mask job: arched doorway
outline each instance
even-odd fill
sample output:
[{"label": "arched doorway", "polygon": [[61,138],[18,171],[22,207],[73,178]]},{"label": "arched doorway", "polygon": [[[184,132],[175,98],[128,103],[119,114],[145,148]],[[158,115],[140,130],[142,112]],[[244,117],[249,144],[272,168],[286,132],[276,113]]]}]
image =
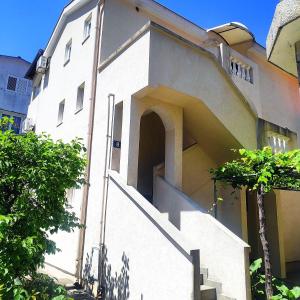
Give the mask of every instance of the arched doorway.
[{"label": "arched doorway", "polygon": [[155,166],[157,166],[165,161],[165,127],[161,119],[155,112],[151,111],[147,111],[142,115],[140,122],[140,133],[139,146],[138,169],[138,175],[137,188],[140,193],[147,199],[152,203],[153,195],[153,170]]}]

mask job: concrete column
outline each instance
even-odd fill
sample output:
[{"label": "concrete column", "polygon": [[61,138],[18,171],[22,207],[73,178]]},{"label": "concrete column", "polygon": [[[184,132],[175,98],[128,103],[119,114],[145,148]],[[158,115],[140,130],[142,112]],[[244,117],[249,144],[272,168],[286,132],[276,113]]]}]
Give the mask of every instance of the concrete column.
[{"label": "concrete column", "polygon": [[123,178],[127,181],[128,185],[131,185],[137,188],[138,166],[139,147],[140,127],[140,113],[138,109],[137,105],[135,105],[136,99],[131,99],[123,102],[123,109],[122,142],[120,166],[120,173]]},{"label": "concrete column", "polygon": [[166,144],[165,167],[165,179],[171,184],[177,188],[181,190],[182,186],[182,147],[183,125],[183,113],[182,109],[178,107],[176,110],[173,110],[172,127],[170,128],[166,128]]}]

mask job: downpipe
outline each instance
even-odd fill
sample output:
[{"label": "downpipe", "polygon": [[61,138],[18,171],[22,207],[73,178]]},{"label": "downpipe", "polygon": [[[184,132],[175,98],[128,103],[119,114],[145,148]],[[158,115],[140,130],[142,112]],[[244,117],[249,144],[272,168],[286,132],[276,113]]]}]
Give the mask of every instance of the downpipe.
[{"label": "downpipe", "polygon": [[115,94],[108,94],[107,126],[106,139],[105,158],[103,180],[102,205],[101,213],[100,228],[100,247],[98,263],[98,275],[99,285],[96,299],[105,299],[105,285],[104,280],[105,266],[106,246],[105,248],[106,227],[107,205],[108,199],[109,177],[109,171],[111,168],[112,153],[113,133],[114,128],[115,104]]}]

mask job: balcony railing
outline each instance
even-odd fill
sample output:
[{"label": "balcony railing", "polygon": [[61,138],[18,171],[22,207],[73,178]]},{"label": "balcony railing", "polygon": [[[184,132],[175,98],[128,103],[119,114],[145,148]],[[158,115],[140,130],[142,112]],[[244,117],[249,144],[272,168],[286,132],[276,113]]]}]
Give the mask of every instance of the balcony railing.
[{"label": "balcony railing", "polygon": [[232,56],[230,56],[230,70],[231,74],[245,80],[246,81],[250,83],[253,83],[253,70],[251,66],[247,64],[246,64],[237,58]]}]

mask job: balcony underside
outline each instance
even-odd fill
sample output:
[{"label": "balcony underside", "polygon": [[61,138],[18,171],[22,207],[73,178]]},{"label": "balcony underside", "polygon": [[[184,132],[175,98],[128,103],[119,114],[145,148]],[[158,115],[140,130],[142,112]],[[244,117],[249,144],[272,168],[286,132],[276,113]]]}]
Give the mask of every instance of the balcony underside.
[{"label": "balcony underside", "polygon": [[267,52],[268,60],[279,67],[291,74],[297,77],[297,69],[294,44],[300,40],[300,2],[297,0],[285,0],[280,2],[277,6],[275,14],[272,23],[268,36],[267,41]]}]

